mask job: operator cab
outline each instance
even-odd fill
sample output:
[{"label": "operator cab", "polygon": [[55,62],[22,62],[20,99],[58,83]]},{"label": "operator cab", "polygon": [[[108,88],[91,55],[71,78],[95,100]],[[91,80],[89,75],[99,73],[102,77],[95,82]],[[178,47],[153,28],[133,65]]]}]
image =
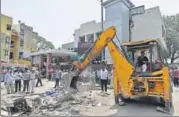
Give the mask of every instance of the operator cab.
[{"label": "operator cab", "polygon": [[124,43],[123,45],[125,48],[127,52],[129,59],[133,64],[135,68],[135,72],[133,74],[133,76],[139,75],[138,76],[148,77],[152,76],[152,72],[154,72],[162,70],[163,65],[166,63],[165,58],[168,57],[168,53],[166,48],[165,47],[165,43],[161,43],[161,40],[157,39],[148,39],[150,40],[146,40],[134,42]]}]

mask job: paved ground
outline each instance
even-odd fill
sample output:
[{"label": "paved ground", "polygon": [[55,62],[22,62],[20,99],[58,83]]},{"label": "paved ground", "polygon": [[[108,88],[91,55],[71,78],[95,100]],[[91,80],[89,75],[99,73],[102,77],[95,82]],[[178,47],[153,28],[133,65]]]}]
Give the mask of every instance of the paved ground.
[{"label": "paved ground", "polygon": [[[122,107],[118,106],[117,107],[114,103],[113,90],[109,90],[108,93],[111,95],[105,96],[101,96],[99,92],[101,91],[97,90],[91,93],[88,91],[89,92],[84,92],[83,95],[86,95],[89,99],[89,95],[91,94],[90,98],[95,99],[97,104],[94,106],[84,105],[80,105],[80,113],[83,115],[92,116],[94,115],[99,116],[103,115],[104,116],[144,116],[148,115],[153,116],[172,116],[170,115],[159,112],[156,111],[157,104],[156,106],[154,103],[148,102],[134,102],[136,101],[130,102],[126,105]],[[174,114],[175,116],[179,116],[179,88],[174,88],[173,98],[174,110],[175,110]],[[41,87],[35,88],[35,93],[42,93],[54,87],[54,82],[45,80],[44,79],[43,84],[45,86]],[[1,91],[1,102],[7,95],[4,89],[3,85],[1,85],[3,89]]]},{"label": "paved ground", "polygon": [[[97,96],[92,98],[97,98],[98,102],[102,104],[104,106],[96,106],[91,110],[87,110],[86,108],[83,112],[82,110],[83,115],[87,115],[92,116],[96,115],[97,116],[129,116],[144,116],[148,115],[153,116],[170,116],[172,115],[162,113],[157,111],[156,110],[157,105],[153,103],[144,101],[145,102],[140,102],[140,103],[135,101],[127,103],[125,106],[118,106],[114,104],[114,98],[112,94],[111,95],[107,97]],[[179,103],[177,104],[175,99],[175,108],[177,108],[176,105],[176,103],[178,107],[179,105]],[[175,111],[175,114],[173,115],[178,115]],[[177,112],[179,111],[177,110],[176,110]]]}]

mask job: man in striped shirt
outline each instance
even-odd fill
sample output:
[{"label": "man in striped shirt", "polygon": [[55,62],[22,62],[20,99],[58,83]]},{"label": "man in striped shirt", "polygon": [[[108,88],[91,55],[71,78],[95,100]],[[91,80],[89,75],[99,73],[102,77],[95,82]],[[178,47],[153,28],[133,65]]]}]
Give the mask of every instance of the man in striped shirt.
[{"label": "man in striped shirt", "polygon": [[176,67],[173,72],[174,82],[174,86],[178,86],[179,85],[178,81],[179,83],[179,69]]}]

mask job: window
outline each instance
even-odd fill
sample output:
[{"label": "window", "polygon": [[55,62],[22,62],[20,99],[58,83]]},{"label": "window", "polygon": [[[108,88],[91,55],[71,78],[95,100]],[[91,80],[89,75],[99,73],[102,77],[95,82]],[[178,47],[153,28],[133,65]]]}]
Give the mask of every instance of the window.
[{"label": "window", "polygon": [[11,42],[11,48],[15,47],[14,46],[14,42],[12,40]]},{"label": "window", "polygon": [[81,36],[83,37],[79,37],[79,42],[85,42],[85,36]]},{"label": "window", "polygon": [[10,52],[10,59],[13,59],[13,52]]},{"label": "window", "polygon": [[88,42],[89,42],[93,43],[94,41],[94,34],[90,34],[86,36]]},{"label": "window", "polygon": [[23,52],[19,52],[19,59],[22,59],[23,57]]},{"label": "window", "polygon": [[165,37],[165,30],[163,25],[162,28],[162,37]]},{"label": "window", "polygon": [[6,43],[9,43],[10,39],[9,35],[8,37],[7,35],[5,39]]},{"label": "window", "polygon": [[96,36],[98,39],[101,34],[101,32],[97,32],[99,33],[96,33]]},{"label": "window", "polygon": [[5,50],[4,56],[8,56],[8,50]]},{"label": "window", "polygon": [[10,31],[11,31],[11,29],[12,25],[8,24],[7,25],[7,30]]},{"label": "window", "polygon": [[20,29],[20,35],[24,36],[24,29]]},{"label": "window", "polygon": [[20,40],[20,47],[23,47],[24,45],[24,41],[22,40]]}]

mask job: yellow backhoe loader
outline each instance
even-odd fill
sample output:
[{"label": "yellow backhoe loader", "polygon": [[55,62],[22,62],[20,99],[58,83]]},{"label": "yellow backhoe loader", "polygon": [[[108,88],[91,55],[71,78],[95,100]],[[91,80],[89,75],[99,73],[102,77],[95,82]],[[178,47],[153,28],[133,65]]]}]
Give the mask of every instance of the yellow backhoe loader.
[{"label": "yellow backhoe loader", "polygon": [[[69,90],[72,89],[77,89],[77,82],[80,74],[96,56],[98,56],[105,47],[107,46],[112,59],[114,67],[113,73],[114,93],[116,105],[119,101],[119,100],[123,102],[130,98],[137,97],[146,96],[150,96],[159,97],[166,107],[161,111],[166,112],[172,112],[172,92],[168,69],[163,62],[164,53],[168,53],[164,51],[166,46],[163,42],[158,39],[149,39],[141,41],[125,43],[117,46],[113,39],[115,38],[119,41],[116,35],[116,28],[112,26],[105,30],[95,42],[93,46],[88,50],[84,54],[78,61],[73,62],[74,67],[73,67],[70,75],[69,73],[66,77],[62,78],[62,83],[65,88]],[[135,64],[137,52],[142,50],[146,52],[150,58],[147,65],[149,70],[143,71],[138,72]],[[161,67],[160,69],[155,70],[155,64],[154,60],[155,58],[160,61]]]}]

